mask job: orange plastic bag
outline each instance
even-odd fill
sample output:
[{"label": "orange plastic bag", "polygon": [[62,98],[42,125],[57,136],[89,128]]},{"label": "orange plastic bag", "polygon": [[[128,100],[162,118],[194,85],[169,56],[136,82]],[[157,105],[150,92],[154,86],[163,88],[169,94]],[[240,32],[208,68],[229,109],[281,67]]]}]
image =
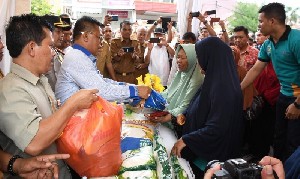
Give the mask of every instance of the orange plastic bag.
[{"label": "orange plastic bag", "polygon": [[116,175],[118,172],[122,161],[121,156],[120,142],[121,138],[121,125],[123,110],[121,106],[115,105],[99,97],[99,100],[93,103],[90,109],[82,110],[75,113],[68,123],[59,139],[57,140],[58,152],[61,153],[66,153],[70,154],[70,158],[65,161],[81,176],[94,177],[100,177]]}]

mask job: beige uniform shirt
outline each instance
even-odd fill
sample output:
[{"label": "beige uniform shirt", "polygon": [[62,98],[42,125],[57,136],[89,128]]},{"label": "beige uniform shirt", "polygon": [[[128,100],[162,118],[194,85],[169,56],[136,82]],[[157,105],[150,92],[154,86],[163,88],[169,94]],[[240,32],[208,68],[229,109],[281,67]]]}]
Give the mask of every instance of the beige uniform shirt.
[{"label": "beige uniform shirt", "polygon": [[111,63],[111,53],[109,44],[107,42],[103,42],[103,47],[102,47],[100,52],[97,56],[97,68],[103,76],[104,78],[108,78],[109,76],[108,69],[107,71],[106,64]]},{"label": "beige uniform shirt", "polygon": [[[30,157],[24,151],[36,134],[39,128],[39,122],[44,118],[49,117],[56,109],[56,103],[54,94],[48,82],[48,80],[44,75],[39,78],[32,74],[31,72],[19,65],[12,63],[12,67],[11,72],[4,78],[0,82],[0,131],[1,129],[0,138],[0,144],[3,149],[11,154],[18,154],[24,157]],[[59,178],[71,178],[69,171],[66,165],[61,160],[58,161],[59,167]],[[56,145],[53,142],[42,154],[52,154],[57,153]]]}]

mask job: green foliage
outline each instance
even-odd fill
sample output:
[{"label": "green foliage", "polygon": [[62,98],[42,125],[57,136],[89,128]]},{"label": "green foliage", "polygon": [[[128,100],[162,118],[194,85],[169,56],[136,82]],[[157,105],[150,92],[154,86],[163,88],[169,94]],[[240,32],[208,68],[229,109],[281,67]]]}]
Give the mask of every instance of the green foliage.
[{"label": "green foliage", "polygon": [[300,12],[300,8],[298,7],[293,9],[292,7],[286,7],[285,10],[286,10],[286,14],[287,18],[286,19],[286,23],[290,25],[295,25],[300,17],[299,12]]},{"label": "green foliage", "polygon": [[245,26],[250,31],[255,32],[257,31],[258,23],[258,13],[259,7],[254,3],[248,3],[238,2],[237,5],[236,5],[232,16],[228,18],[229,24],[229,28],[231,31],[237,26]]},{"label": "green foliage", "polygon": [[31,12],[37,15],[40,15],[51,14],[52,6],[45,0],[31,0]]}]

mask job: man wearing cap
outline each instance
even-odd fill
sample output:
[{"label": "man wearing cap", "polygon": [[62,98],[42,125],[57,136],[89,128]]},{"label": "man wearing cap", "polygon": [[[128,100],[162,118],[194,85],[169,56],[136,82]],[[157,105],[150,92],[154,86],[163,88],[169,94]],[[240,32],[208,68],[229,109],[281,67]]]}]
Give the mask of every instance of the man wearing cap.
[{"label": "man wearing cap", "polygon": [[[113,65],[116,75],[117,81],[122,82],[130,83],[132,84],[136,84],[137,82],[134,76],[135,68],[135,62],[139,57],[138,44],[137,40],[131,40],[130,37],[132,30],[131,23],[127,21],[123,21],[120,25],[121,38],[113,39],[111,43],[111,49],[112,61]],[[124,47],[129,47],[134,48],[133,52],[131,51],[125,52],[126,50],[124,52]]]},{"label": "man wearing cap", "polygon": [[54,28],[52,35],[54,42],[54,47],[55,55],[53,59],[52,60],[52,69],[47,72],[46,77],[47,77],[51,87],[54,92],[55,90],[55,85],[57,80],[57,76],[58,72],[60,69],[61,64],[63,60],[64,53],[63,52],[59,47],[61,47],[64,35],[63,31],[66,31],[71,29],[71,26],[65,22],[61,20],[62,19],[58,16],[50,15],[46,15],[42,17],[45,20]]},{"label": "man wearing cap", "polygon": [[72,33],[73,35],[72,29],[72,25],[70,17],[68,14],[61,14],[60,17],[63,22],[70,25],[70,27],[67,27],[63,28],[63,39],[60,47],[58,48],[64,52],[62,53],[66,53],[70,50],[72,41]]},{"label": "man wearing cap", "polygon": [[146,54],[145,59],[145,61],[150,61],[150,63],[148,69],[150,74],[154,74],[160,77],[163,86],[167,86],[168,77],[170,72],[170,66],[169,59],[171,59],[174,57],[175,53],[174,49],[170,47],[165,38],[165,32],[163,28],[155,28],[154,32],[154,36],[161,39],[160,43],[154,44],[149,43],[145,53]]}]

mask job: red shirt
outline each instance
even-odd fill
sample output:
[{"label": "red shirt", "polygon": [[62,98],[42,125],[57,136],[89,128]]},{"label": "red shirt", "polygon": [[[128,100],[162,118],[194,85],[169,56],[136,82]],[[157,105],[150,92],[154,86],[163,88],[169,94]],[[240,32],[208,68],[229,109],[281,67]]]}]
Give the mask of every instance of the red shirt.
[{"label": "red shirt", "polygon": [[250,70],[257,60],[258,58],[258,54],[259,50],[253,47],[248,45],[247,49],[246,50],[246,51],[240,53],[240,60],[238,64],[239,66],[243,67],[248,71]]}]

